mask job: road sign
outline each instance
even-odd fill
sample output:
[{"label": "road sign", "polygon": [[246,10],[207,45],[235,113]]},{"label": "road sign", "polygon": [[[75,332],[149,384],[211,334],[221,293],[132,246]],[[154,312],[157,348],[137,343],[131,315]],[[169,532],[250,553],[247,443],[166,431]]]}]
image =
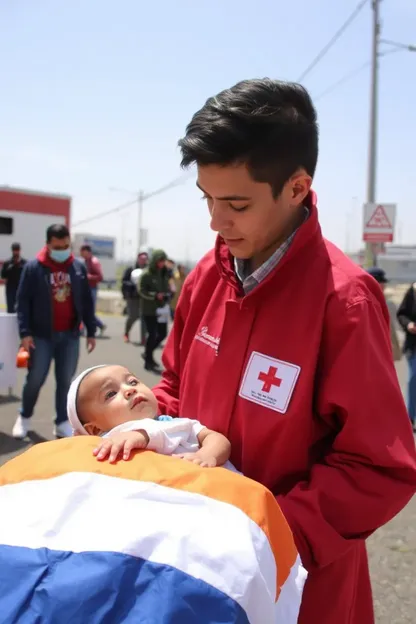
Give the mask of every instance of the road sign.
[{"label": "road sign", "polygon": [[380,204],[368,203],[364,205],[363,240],[367,242],[376,243],[380,243],[393,242],[394,238],[394,233],[396,214],[396,204]]}]

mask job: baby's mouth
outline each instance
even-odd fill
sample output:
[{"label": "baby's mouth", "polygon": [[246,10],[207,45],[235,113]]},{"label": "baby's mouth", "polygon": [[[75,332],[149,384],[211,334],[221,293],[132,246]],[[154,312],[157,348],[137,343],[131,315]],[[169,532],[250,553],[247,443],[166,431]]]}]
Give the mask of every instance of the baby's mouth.
[{"label": "baby's mouth", "polygon": [[144,402],[146,402],[146,399],[142,396],[136,396],[133,400],[131,406],[132,411],[135,408],[140,405]]}]

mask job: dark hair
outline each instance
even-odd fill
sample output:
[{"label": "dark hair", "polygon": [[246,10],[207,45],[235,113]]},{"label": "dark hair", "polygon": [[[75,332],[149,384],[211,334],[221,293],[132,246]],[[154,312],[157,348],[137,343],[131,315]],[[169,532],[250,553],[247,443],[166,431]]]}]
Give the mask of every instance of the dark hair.
[{"label": "dark hair", "polygon": [[83,251],[92,252],[92,247],[88,244],[84,244],[83,246],[82,244],[80,251]]},{"label": "dark hair", "polygon": [[46,231],[46,240],[48,244],[52,238],[56,238],[60,240],[70,236],[69,230],[66,225],[60,224],[53,224],[48,227]]},{"label": "dark hair", "polygon": [[12,251],[19,250],[19,252],[21,248],[20,243],[16,242],[14,242],[13,244],[12,242],[11,249]]},{"label": "dark hair", "polygon": [[300,84],[266,79],[245,80],[209,99],[205,104],[193,117],[186,130],[186,136],[179,141],[182,155],[182,167],[186,167],[193,163],[204,166],[214,164],[222,166],[245,163],[253,179],[259,182],[266,182],[271,185],[274,195],[278,196],[287,180],[302,166],[310,176],[314,175],[318,154],[318,129],[316,112],[309,94]]}]

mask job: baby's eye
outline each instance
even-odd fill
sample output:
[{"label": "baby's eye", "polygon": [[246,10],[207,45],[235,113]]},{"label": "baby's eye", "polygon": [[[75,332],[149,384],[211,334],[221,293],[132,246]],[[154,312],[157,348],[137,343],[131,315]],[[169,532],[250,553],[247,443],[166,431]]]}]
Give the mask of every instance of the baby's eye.
[{"label": "baby's eye", "polygon": [[117,393],[113,390],[110,391],[108,391],[105,396],[105,400],[107,400],[111,398]]},{"label": "baby's eye", "polygon": [[129,380],[129,385],[133,385],[134,386],[139,384],[140,382],[136,379],[132,378],[134,379]]}]

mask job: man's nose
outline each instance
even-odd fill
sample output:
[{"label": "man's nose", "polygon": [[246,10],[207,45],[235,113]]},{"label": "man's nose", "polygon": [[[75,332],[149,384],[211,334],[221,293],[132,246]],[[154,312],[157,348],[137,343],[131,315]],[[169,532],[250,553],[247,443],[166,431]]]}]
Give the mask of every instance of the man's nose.
[{"label": "man's nose", "polygon": [[211,220],[210,225],[211,229],[215,232],[221,232],[228,229],[232,226],[232,220],[230,219],[229,210],[222,202],[217,202],[214,200],[211,207],[210,212]]}]

